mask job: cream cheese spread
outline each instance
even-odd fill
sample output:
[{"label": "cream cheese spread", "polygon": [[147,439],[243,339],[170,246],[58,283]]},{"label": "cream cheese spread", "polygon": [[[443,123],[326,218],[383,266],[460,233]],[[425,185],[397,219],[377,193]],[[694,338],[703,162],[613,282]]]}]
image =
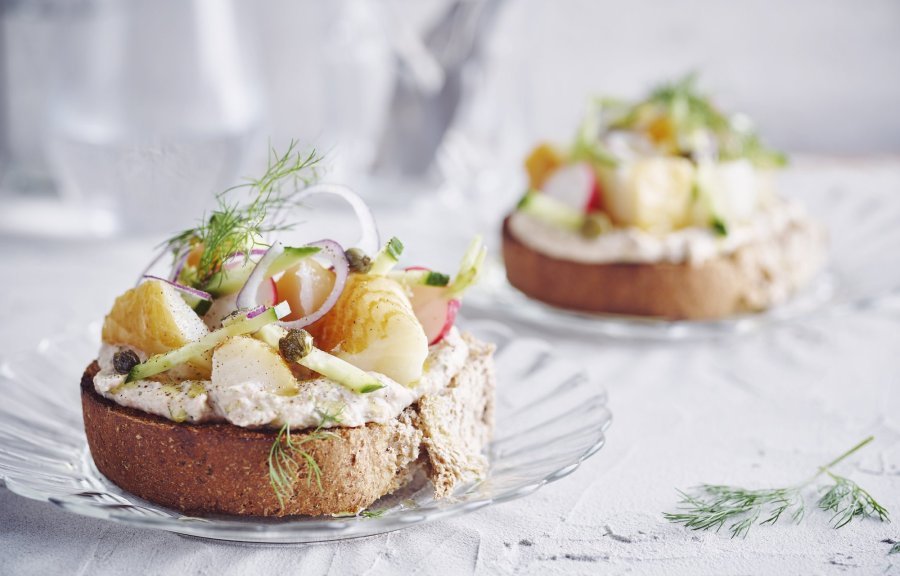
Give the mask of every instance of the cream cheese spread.
[{"label": "cream cheese spread", "polygon": [[807,227],[812,224],[800,205],[782,200],[776,200],[759,209],[755,215],[742,223],[731,226],[726,236],[720,236],[709,228],[689,227],[662,234],[655,234],[635,227],[617,228],[593,238],[589,238],[546,222],[526,213],[516,211],[509,220],[510,231],[520,241],[531,249],[555,258],[589,264],[630,263],[688,263],[697,265],[724,254],[730,254],[747,245],[768,240],[795,226]]},{"label": "cream cheese spread", "polygon": [[[124,384],[125,376],[114,372],[112,357],[119,347],[103,343],[98,359],[100,370],[94,378],[94,387],[99,394],[117,403],[176,421],[199,422],[224,421],[243,427],[280,427],[286,424],[293,428],[305,428],[319,425],[362,426],[369,422],[384,423],[396,418],[403,410],[423,396],[443,389],[463,369],[469,354],[469,347],[455,326],[440,343],[430,346],[422,378],[412,386],[407,387],[379,373],[370,373],[385,385],[382,389],[366,394],[358,394],[325,377],[299,381],[299,392],[287,395],[275,389],[262,377],[243,376],[237,380],[220,381],[214,370],[212,380],[169,383],[145,380]],[[323,414],[340,414],[340,424],[323,420]],[[147,355],[136,351],[143,361]]]}]

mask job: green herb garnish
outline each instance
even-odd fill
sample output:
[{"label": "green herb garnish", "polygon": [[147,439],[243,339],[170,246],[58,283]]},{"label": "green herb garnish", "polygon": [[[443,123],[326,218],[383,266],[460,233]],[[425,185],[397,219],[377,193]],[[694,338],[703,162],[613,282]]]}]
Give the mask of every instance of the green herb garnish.
[{"label": "green herb garnish", "polygon": [[616,160],[603,148],[600,136],[609,131],[622,130],[643,132],[668,152],[681,155],[692,160],[707,157],[720,160],[746,159],[762,168],[775,168],[784,166],[788,160],[783,153],[765,147],[748,119],[742,115],[729,116],[719,110],[697,87],[697,75],[692,73],[676,81],[659,86],[646,98],[629,105],[619,101],[607,99],[596,99],[591,105],[576,138],[572,153],[578,159],[592,160],[601,164],[614,165]]},{"label": "green herb garnish", "polygon": [[377,509],[375,510],[365,510],[359,513],[359,516],[367,519],[378,518],[384,515],[387,511],[387,509]]},{"label": "green herb garnish", "polygon": [[[183,231],[164,242],[176,258],[181,256],[194,247],[202,244],[203,250],[195,269],[184,271],[181,281],[196,287],[206,287],[207,280],[217,271],[229,256],[241,252],[248,258],[253,247],[265,246],[261,239],[263,234],[288,229],[292,226],[284,220],[283,210],[291,204],[297,193],[317,179],[317,166],[321,160],[314,149],[308,152],[298,151],[298,143],[292,140],[284,154],[271,149],[267,169],[263,176],[232,187],[216,195],[217,206],[199,226]],[[231,199],[231,192],[246,189],[251,194],[251,200],[246,203]],[[289,182],[294,186],[289,188],[284,185]]]},{"label": "green herb garnish", "polygon": [[269,453],[268,464],[270,483],[282,509],[286,499],[290,499],[295,494],[295,485],[302,467],[306,465],[307,475],[306,482],[308,488],[312,483],[313,477],[319,489],[322,489],[321,479],[322,471],[315,459],[312,455],[303,450],[302,446],[308,442],[327,439],[336,439],[339,435],[322,429],[331,423],[340,423],[340,414],[343,410],[343,406],[337,412],[333,413],[319,411],[321,419],[319,424],[311,433],[304,435],[302,439],[296,441],[292,436],[289,425],[285,424],[279,431]]},{"label": "green herb garnish", "polygon": [[664,513],[664,517],[671,522],[678,523],[695,530],[718,530],[727,524],[732,537],[745,537],[753,524],[774,524],[785,514],[794,522],[799,523],[805,515],[803,490],[822,476],[828,476],[834,483],[824,487],[824,493],[817,501],[817,509],[832,513],[831,523],[835,529],[841,528],[856,518],[874,518],[883,522],[889,521],[889,512],[867,492],[851,480],[832,472],[832,468],[874,440],[874,436],[870,436],[831,462],[819,468],[816,474],[802,483],[784,488],[752,490],[739,487],[703,484],[691,493],[680,491],[680,511],[671,513]]},{"label": "green herb garnish", "polygon": [[722,236],[726,236],[728,233],[728,229],[726,223],[720,218],[717,217],[712,219],[711,226],[713,230],[717,235]]}]

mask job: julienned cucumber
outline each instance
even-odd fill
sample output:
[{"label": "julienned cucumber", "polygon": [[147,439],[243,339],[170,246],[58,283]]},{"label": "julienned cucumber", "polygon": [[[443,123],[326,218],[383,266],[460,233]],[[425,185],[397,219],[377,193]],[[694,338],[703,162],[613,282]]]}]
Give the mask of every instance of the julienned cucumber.
[{"label": "julienned cucumber", "polygon": [[[255,263],[249,260],[240,266],[229,270],[222,270],[212,275],[205,286],[206,291],[216,298],[237,292],[241,289],[253,270]],[[303,247],[286,247],[283,253],[274,260],[267,271],[266,277],[272,276],[289,268],[302,260],[319,252],[321,248],[305,246]]]},{"label": "julienned cucumber", "polygon": [[199,316],[203,316],[210,308],[213,302],[210,300],[186,293],[181,293],[182,298]]},{"label": "julienned cucumber", "polygon": [[417,286],[415,285],[443,287],[449,284],[450,278],[448,275],[434,271],[422,269],[413,269],[402,271],[391,271],[388,275],[390,278],[409,286]]},{"label": "julienned cucumber", "polygon": [[397,237],[392,237],[384,247],[379,252],[372,261],[371,267],[369,269],[368,273],[374,275],[383,275],[388,273],[399,260],[404,248],[402,243]]},{"label": "julienned cucumber", "polygon": [[581,231],[585,218],[585,214],[566,205],[535,190],[529,190],[518,203],[517,209],[522,212],[528,213],[536,218],[573,231]]},{"label": "julienned cucumber", "polygon": [[289,313],[289,307],[283,308],[279,306],[269,308],[262,313],[252,318],[244,318],[232,322],[198,340],[164,354],[155,355],[144,362],[133,367],[129,372],[126,378],[125,383],[144,379],[163,372],[188,361],[212,349],[229,337],[256,332],[261,328],[275,322]]},{"label": "julienned cucumber", "polygon": [[368,373],[344,360],[314,347],[312,337],[305,330],[289,332],[280,326],[274,325],[269,325],[258,331],[254,336],[280,352],[282,338],[289,337],[301,340],[295,341],[294,351],[298,352],[296,358],[286,359],[297,363],[340,384],[351,391],[362,394],[373,392],[384,387],[380,381]]},{"label": "julienned cucumber", "polygon": [[468,288],[476,282],[483,268],[487,253],[487,249],[483,246],[481,237],[478,235],[471,240],[469,245],[461,260],[460,267],[453,281],[448,287],[445,295],[448,299],[460,297]]}]

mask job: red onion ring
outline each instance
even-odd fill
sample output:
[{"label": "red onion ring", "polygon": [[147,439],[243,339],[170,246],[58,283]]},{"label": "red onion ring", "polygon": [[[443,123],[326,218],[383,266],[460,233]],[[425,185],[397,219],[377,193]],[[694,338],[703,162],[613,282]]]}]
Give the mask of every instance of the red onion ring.
[{"label": "red onion ring", "polygon": [[335,275],[335,280],[333,288],[321,306],[315,311],[296,320],[290,321],[279,321],[280,326],[290,329],[300,329],[318,320],[333,308],[345,286],[350,269],[349,263],[340,244],[332,240],[325,239],[307,245],[321,248],[319,254],[325,256],[332,264]]},{"label": "red onion ring", "polygon": [[234,269],[239,260],[242,264],[250,257],[264,255],[267,251],[267,249],[253,249],[249,252],[249,256],[246,252],[241,251],[232,253],[225,258],[222,266],[226,269]]},{"label": "red onion ring", "polygon": [[149,279],[161,281],[171,286],[179,291],[204,300],[212,301],[212,296],[207,292],[166,279],[158,276],[146,274],[142,276],[141,280]]},{"label": "red onion ring", "polygon": [[185,249],[182,254],[178,256],[169,278],[170,282],[177,282],[177,281],[189,255],[191,250],[189,249]]},{"label": "red onion ring", "polygon": [[236,301],[237,308],[255,308],[258,291],[259,287],[266,278],[267,272],[270,266],[284,251],[284,245],[279,241],[275,241],[265,252],[256,264],[244,285],[238,294]]},{"label": "red onion ring", "polygon": [[348,187],[332,184],[317,184],[309,187],[300,192],[295,198],[298,204],[308,197],[323,194],[328,194],[338,196],[348,203],[353,209],[360,226],[360,236],[353,245],[359,248],[369,255],[374,256],[381,247],[380,239],[375,219],[366,203],[354,192]]},{"label": "red onion ring", "polygon": [[261,305],[247,312],[246,317],[247,319],[251,319],[265,312],[269,308],[265,305]]}]

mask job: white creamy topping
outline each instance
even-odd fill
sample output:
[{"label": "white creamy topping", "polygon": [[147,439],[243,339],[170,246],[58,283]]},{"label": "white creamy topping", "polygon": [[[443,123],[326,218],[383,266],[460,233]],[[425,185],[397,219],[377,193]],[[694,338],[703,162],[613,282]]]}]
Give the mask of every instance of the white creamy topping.
[{"label": "white creamy topping", "polygon": [[[97,392],[119,404],[178,421],[200,422],[209,421],[227,421],[242,427],[279,427],[287,423],[293,428],[313,427],[321,423],[323,413],[340,412],[340,426],[362,426],[369,422],[385,423],[391,420],[424,395],[443,389],[464,366],[469,353],[468,346],[455,326],[440,343],[430,347],[422,378],[413,387],[406,387],[379,373],[370,373],[386,386],[368,394],[358,394],[324,377],[299,382],[299,393],[285,396],[265,373],[242,372],[237,379],[216,378],[215,368],[212,381],[186,381],[174,385],[145,380],[123,385],[125,376],[115,373],[112,364],[112,357],[119,347],[103,344],[98,359],[101,369],[93,380]],[[136,351],[145,360],[146,355]]]},{"label": "white creamy topping", "polygon": [[618,228],[594,238],[587,238],[575,232],[563,229],[521,212],[515,212],[509,222],[511,233],[524,244],[534,250],[555,258],[584,263],[603,264],[620,262],[627,263],[654,263],[661,262],[698,264],[723,254],[729,254],[746,245],[774,238],[793,225],[808,225],[808,219],[800,205],[784,201],[774,201],[743,223],[731,226],[726,236],[719,236],[710,228],[690,227],[663,234],[654,234],[635,227]]},{"label": "white creamy topping", "polygon": [[[208,402],[208,395],[206,391],[209,381],[197,381],[187,380],[172,384],[146,380],[137,381],[125,384],[126,375],[117,373],[113,367],[112,358],[119,347],[102,344],[98,358],[100,369],[93,379],[95,389],[98,393],[120,405],[133,408],[179,422],[186,421],[195,423],[209,420],[213,415],[213,411]],[[143,361],[148,356],[140,351],[134,350]]]}]

